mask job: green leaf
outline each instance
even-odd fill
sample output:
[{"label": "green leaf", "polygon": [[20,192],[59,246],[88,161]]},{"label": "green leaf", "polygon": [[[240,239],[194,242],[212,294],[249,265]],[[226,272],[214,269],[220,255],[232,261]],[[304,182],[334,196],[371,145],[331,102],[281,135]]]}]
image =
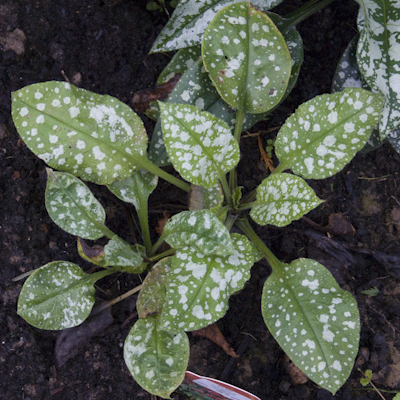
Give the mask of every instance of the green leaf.
[{"label": "green leaf", "polygon": [[363,290],[361,293],[366,295],[375,296],[379,293],[379,289],[375,286],[371,288],[366,290]]},{"label": "green leaf", "polygon": [[80,256],[85,260],[96,265],[104,268],[108,267],[107,263],[105,259],[104,246],[96,245],[90,246],[80,238],[78,236],[77,241],[77,249]]},{"label": "green leaf", "polygon": [[145,201],[147,205],[148,198],[158,185],[158,177],[145,170],[138,170],[131,176],[121,181],[117,181],[107,186],[110,191],[121,200],[129,204],[133,204],[136,210],[139,211]]},{"label": "green leaf", "polygon": [[[150,51],[151,53],[176,50],[182,48],[191,47],[200,44],[205,30],[214,17],[216,13],[224,7],[234,3],[240,2],[242,0],[181,0],[177,6],[167,24],[161,32],[154,43]],[[252,3],[257,7],[265,11],[274,7],[284,0],[253,0]]]},{"label": "green leaf", "polygon": [[394,131],[389,134],[388,139],[392,146],[393,146],[394,150],[400,154],[400,127],[397,127]]},{"label": "green leaf", "polygon": [[139,385],[152,394],[164,398],[170,398],[170,394],[178,387],[183,380],[187,366],[189,357],[189,341],[184,331],[175,333],[159,329],[159,316],[150,316],[144,319],[139,319],[131,330],[125,341],[124,350],[124,359],[133,377]]},{"label": "green leaf", "polygon": [[95,240],[104,236],[106,228],[104,224],[106,215],[102,205],[99,203],[85,184],[71,174],[53,171],[48,168],[47,171],[48,176],[46,188],[45,199],[46,208],[51,218],[60,228],[69,233],[86,239]]},{"label": "green leaf", "polygon": [[[226,122],[230,128],[234,128],[236,117],[235,115],[236,111],[221,99],[218,93],[205,70],[202,61],[198,61],[184,73],[165,102],[167,103],[188,104],[196,106],[202,110],[207,111]],[[301,37],[295,28],[291,28],[283,33],[292,59],[292,65],[291,76],[284,96],[281,101],[283,101],[291,91],[295,84],[303,61],[303,45]],[[149,159],[158,166],[165,166],[170,164],[168,154],[165,148],[162,133],[160,120],[159,119],[152,135],[149,151]],[[246,131],[259,121],[265,118],[268,113],[254,114],[246,113],[242,128],[242,131]],[[283,19],[277,15],[272,13],[267,13],[275,23],[282,22]]]},{"label": "green leaf", "polygon": [[137,274],[142,272],[146,266],[146,264],[143,264],[143,259],[141,255],[134,250],[134,246],[132,246],[116,235],[104,246],[105,260],[107,266],[116,266],[122,268],[128,272]]},{"label": "green leaf", "polygon": [[400,54],[399,50],[400,46],[400,8],[398,2],[393,0],[358,0],[361,6],[364,18],[361,25],[359,21],[360,37],[357,49],[357,59],[360,70],[369,86],[372,90],[381,94],[384,99],[384,104],[381,116],[379,122],[379,130],[382,139],[388,136],[400,123],[400,77],[399,68]]},{"label": "green leaf", "polygon": [[281,101],[282,102],[289,94],[292,90],[296,82],[300,72],[300,69],[304,59],[304,53],[302,37],[295,27],[286,28],[287,20],[279,15],[271,12],[266,13],[282,34],[285,40],[291,57],[292,62],[291,74],[287,88],[286,92]]},{"label": "green leaf", "polygon": [[[371,91],[368,85],[365,81],[359,69],[356,56],[357,46],[359,35],[355,35],[352,39],[342,55],[341,59],[339,61],[332,82],[332,92],[338,92],[343,90],[347,87],[356,87],[365,89]],[[374,128],[370,137],[363,148],[360,152],[364,154],[376,149],[384,143],[380,140],[379,129]]]},{"label": "green leaf", "polygon": [[98,279],[94,279],[94,275],[86,275],[79,266],[70,262],[60,261],[56,261],[45,265],[35,271],[26,281],[21,291],[18,302],[18,309],[17,313],[30,324],[40,329],[55,330],[60,330],[76,326],[82,323],[89,315],[94,303],[94,297],[95,289],[92,284]]},{"label": "green leaf", "polygon": [[199,210],[195,211],[185,211],[175,215],[166,222],[161,238],[165,240],[172,248],[179,250],[189,246],[195,251],[207,255],[215,254],[227,256],[234,252],[231,239],[228,230],[212,211],[208,210]]},{"label": "green leaf", "polygon": [[291,68],[291,57],[284,38],[268,16],[257,9],[248,2],[242,2],[225,8],[217,14],[211,24],[207,27],[202,44],[202,54],[205,67],[222,98],[231,106],[254,114],[266,112],[270,110],[279,103],[285,93],[290,76]]},{"label": "green leaf", "polygon": [[306,178],[321,179],[332,176],[344,167],[364,145],[369,138],[372,130],[377,123],[382,103],[380,96],[362,89],[352,88],[347,88],[342,92],[318,96],[302,104],[293,115],[288,118],[278,134],[275,144],[276,154],[283,165],[280,169],[286,169],[290,168],[293,172]]},{"label": "green leaf", "polygon": [[189,210],[191,211],[205,209],[214,209],[221,206],[224,200],[223,192],[219,183],[210,188],[204,188],[203,186],[191,185],[191,190],[189,200]]},{"label": "green leaf", "polygon": [[359,69],[357,62],[357,56],[356,56],[358,40],[359,40],[359,35],[355,35],[349,43],[342,55],[337,65],[335,73],[332,82],[332,92],[339,92],[343,90],[347,87],[355,87],[370,90],[369,86],[366,83]]},{"label": "green leaf", "polygon": [[52,81],[30,85],[12,94],[12,110],[13,120],[20,135],[28,147],[40,158],[53,168],[70,173],[85,180],[100,184],[109,184],[118,179],[121,180],[131,175],[136,168],[134,157],[144,157],[147,149],[147,136],[142,121],[127,105],[110,96],[96,94],[86,90],[78,88],[68,83]]},{"label": "green leaf", "polygon": [[210,188],[218,182],[218,178],[232,169],[238,164],[240,156],[238,143],[234,138],[228,126],[208,112],[203,112],[194,106],[160,103],[164,141],[170,158],[175,168],[183,178],[194,184]]},{"label": "green leaf", "polygon": [[316,261],[308,259],[294,260],[290,265],[279,262],[279,267],[274,269],[272,274],[268,278],[264,286],[262,298],[262,313],[269,330],[287,355],[305,374],[317,384],[334,394],[343,384],[347,379],[352,369],[358,349],[360,324],[359,319],[359,314],[356,302],[352,295],[340,288],[328,270]]},{"label": "green leaf", "polygon": [[367,369],[364,374],[365,374],[366,377],[360,379],[360,382],[362,386],[367,386],[370,382],[372,378],[373,375],[371,370],[369,369]]},{"label": "green leaf", "polygon": [[166,67],[162,72],[157,80],[157,84],[160,85],[167,82],[174,77],[178,73],[182,74],[193,65],[201,56],[201,46],[195,46],[189,48],[181,49],[173,56],[171,60]]},{"label": "green leaf", "polygon": [[250,270],[254,262],[252,246],[245,236],[237,234],[231,234],[232,239],[235,250],[233,254],[228,256],[206,255],[199,253],[188,247],[178,251],[173,258],[167,289],[167,295],[162,314],[161,326],[165,329],[182,329],[186,331],[198,330],[213,323],[224,315],[228,308],[228,300],[231,295],[241,289],[250,276]]},{"label": "green leaf", "polygon": [[269,224],[281,227],[288,225],[293,221],[297,220],[323,202],[315,194],[313,190],[302,178],[286,173],[277,173],[271,175],[260,184],[257,189],[257,199],[250,213],[251,218],[260,225],[265,225]]},{"label": "green leaf", "polygon": [[[208,111],[216,117],[221,119],[227,123],[229,127],[233,129],[235,122],[235,113],[220,97],[203,66],[202,61],[196,63],[184,73],[168,97],[165,101],[166,103],[183,104],[187,104],[195,106],[204,111]],[[165,166],[171,163],[167,152],[165,148],[161,126],[161,121],[158,120],[152,135],[149,151],[149,159],[158,166]]]},{"label": "green leaf", "polygon": [[153,314],[161,314],[165,302],[166,294],[166,287],[168,279],[168,274],[172,265],[172,257],[166,257],[161,260],[156,264],[155,264],[147,275],[143,283],[143,287],[140,292],[136,304],[136,306],[139,318],[144,318]]}]

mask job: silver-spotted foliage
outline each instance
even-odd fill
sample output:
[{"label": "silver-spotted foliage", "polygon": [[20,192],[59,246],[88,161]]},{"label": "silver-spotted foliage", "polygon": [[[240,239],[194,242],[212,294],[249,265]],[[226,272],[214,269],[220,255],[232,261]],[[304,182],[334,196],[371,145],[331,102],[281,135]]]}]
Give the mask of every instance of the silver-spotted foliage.
[{"label": "silver-spotted foliage", "polygon": [[[319,179],[329,177],[341,170],[365,144],[377,123],[383,138],[398,125],[399,69],[398,1],[360,1],[364,18],[359,21],[361,33],[356,55],[364,81],[378,94],[355,86],[357,72],[346,80],[346,73],[339,69],[334,93],[319,96],[301,105],[279,130],[274,146],[280,165],[245,199],[237,182],[236,168],[240,158],[240,135],[281,103],[295,85],[303,58],[302,42],[295,25],[306,13],[290,20],[265,12],[282,1],[276,0],[257,0],[252,3],[229,0],[182,0],[151,51],[179,50],[159,79],[163,83],[179,72],[183,75],[166,102],[158,104],[158,121],[149,147],[143,124],[130,107],[109,96],[99,95],[63,82],[36,83],[12,94],[12,112],[15,125],[27,146],[57,172],[48,168],[46,207],[53,221],[68,233],[78,236],[78,251],[83,258],[102,268],[100,272],[88,274],[71,262],[55,261],[34,271],[24,284],[18,303],[18,313],[37,328],[59,330],[79,325],[88,317],[94,303],[94,282],[113,273],[148,273],[142,284],[127,294],[140,291],[137,302],[138,319],[125,341],[124,355],[128,368],[137,382],[154,395],[167,398],[182,382],[189,358],[189,343],[185,332],[201,329],[224,316],[230,296],[241,289],[249,278],[252,265],[262,257],[266,257],[273,271],[264,286],[261,307],[265,322],[272,335],[297,366],[318,385],[334,393],[344,384],[352,369],[358,348],[360,323],[357,305],[352,295],[341,289],[327,269],[311,259],[299,259],[285,265],[276,258],[251,228],[247,215],[260,225],[286,226],[322,203],[304,179]],[[79,178],[105,186],[120,199],[134,206],[138,214],[143,243],[132,246],[105,225],[105,210]],[[152,243],[148,219],[148,198],[157,186],[159,177],[190,193],[189,211],[178,213],[167,222],[159,239]],[[106,235],[109,243],[94,252],[82,239],[96,240]],[[159,167],[171,163],[184,180],[176,178]],[[158,251],[164,241],[172,247],[164,252]],[[234,223],[243,233],[229,233]]]}]

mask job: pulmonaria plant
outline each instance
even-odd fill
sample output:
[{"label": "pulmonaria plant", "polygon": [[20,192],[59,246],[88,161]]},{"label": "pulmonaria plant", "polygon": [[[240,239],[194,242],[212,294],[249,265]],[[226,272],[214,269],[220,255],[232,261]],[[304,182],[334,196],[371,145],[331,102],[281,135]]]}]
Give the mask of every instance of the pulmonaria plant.
[{"label": "pulmonaria plant", "polygon": [[[166,398],[182,383],[189,356],[189,344],[186,332],[200,329],[222,318],[227,311],[229,297],[244,286],[254,263],[264,256],[272,267],[272,273],[265,282],[261,305],[263,318],[272,335],[297,366],[318,385],[334,393],[343,385],[352,370],[359,343],[359,314],[354,296],[340,288],[328,270],[316,261],[304,258],[286,264],[278,260],[255,233],[248,220],[248,215],[259,225],[286,226],[322,203],[304,179],[324,179],[340,171],[365,144],[378,121],[382,105],[381,96],[359,88],[349,88],[337,93],[321,95],[301,105],[279,130],[274,146],[280,164],[253,192],[244,197],[237,183],[236,167],[240,158],[240,133],[262,118],[282,102],[295,83],[302,60],[301,38],[291,22],[276,15],[264,13],[248,2],[213,2],[226,5],[215,14],[202,34],[201,49],[193,48],[177,54],[163,75],[174,74],[178,60],[193,54],[202,57],[188,68],[166,102],[158,104],[160,117],[149,148],[143,124],[131,108],[112,97],[93,93],[62,82],[35,83],[12,94],[12,114],[18,131],[28,147],[51,167],[62,172],[47,169],[46,208],[53,221],[67,232],[80,238],[94,240],[106,236],[109,241],[99,253],[89,255],[82,240],[78,240],[78,250],[83,258],[103,269],[89,275],[75,264],[63,261],[51,262],[32,273],[23,286],[18,303],[18,313],[33,326],[44,329],[60,330],[81,324],[89,315],[94,303],[94,283],[108,275],[121,272],[137,274],[147,272],[144,282],[123,297],[140,291],[137,302],[138,319],[126,339],[124,350],[125,361],[135,380],[150,393]],[[119,198],[136,207],[144,244],[132,246],[105,226],[105,210],[79,178],[105,186]],[[167,222],[160,238],[152,244],[148,220],[148,198],[157,187],[158,176],[192,195],[189,210],[176,214]],[[168,42],[178,42],[180,33],[169,32],[156,43],[158,50],[170,49]],[[174,177],[159,167],[170,162],[184,180]],[[260,1],[256,5],[269,8],[280,2]],[[190,1],[182,1],[176,11],[182,18],[182,10]],[[158,249],[164,241],[172,248],[160,253]],[[229,233],[234,224],[242,233]]]}]

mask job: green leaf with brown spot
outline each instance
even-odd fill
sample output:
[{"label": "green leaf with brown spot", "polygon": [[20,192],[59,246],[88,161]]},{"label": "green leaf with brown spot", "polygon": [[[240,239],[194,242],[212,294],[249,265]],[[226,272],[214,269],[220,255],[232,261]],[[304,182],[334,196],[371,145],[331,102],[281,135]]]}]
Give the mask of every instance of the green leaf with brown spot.
[{"label": "green leaf with brown spot", "polygon": [[234,252],[230,235],[228,230],[212,211],[204,209],[205,210],[185,211],[175,215],[166,222],[161,239],[163,239],[173,248],[177,250],[190,246],[195,251],[206,255],[215,254],[226,256]]},{"label": "green leaf with brown spot", "polygon": [[250,270],[254,263],[254,253],[249,241],[245,236],[237,234],[231,234],[234,249],[234,253],[228,256],[210,255],[205,255],[195,251],[189,247],[179,250],[173,258],[172,267],[168,275],[167,296],[162,312],[161,327],[165,329],[175,330],[180,329],[187,331],[197,330],[209,325],[224,316],[228,308],[228,300],[231,295],[241,289],[250,276]]},{"label": "green leaf with brown spot", "polygon": [[202,45],[202,54],[204,65],[223,100],[233,107],[242,110],[255,114],[262,113],[270,110],[278,104],[285,93],[291,73],[291,57],[284,38],[270,18],[248,2],[242,2],[227,7],[220,11],[206,29]]},{"label": "green leaf with brown spot", "polygon": [[106,215],[104,209],[84,183],[72,175],[67,173],[58,172],[47,169],[48,178],[46,187],[45,200],[46,208],[52,220],[61,228],[65,231],[73,235],[81,237],[85,239],[96,240],[106,235],[107,229],[104,224]]},{"label": "green leaf with brown spot", "polygon": [[312,188],[301,178],[297,176],[285,173],[277,173],[271,175],[260,184],[257,189],[257,199],[252,208],[250,214],[251,218],[260,225],[265,225],[269,224],[281,227],[288,225],[293,221],[297,220],[323,202],[315,194]]},{"label": "green leaf with brown spot", "polygon": [[210,188],[206,188],[192,184],[189,199],[189,210],[194,211],[194,210],[209,209],[213,211],[222,206],[224,199],[224,195],[221,187],[219,183]]},{"label": "green leaf with brown spot", "polygon": [[197,46],[181,49],[173,56],[171,60],[162,72],[158,78],[157,83],[159,85],[167,82],[175,76],[175,74],[182,74],[194,64],[201,56],[201,49],[200,45]]},{"label": "green leaf with brown spot", "polygon": [[354,88],[347,88],[342,92],[318,96],[300,105],[294,114],[287,119],[278,134],[275,144],[275,151],[281,163],[280,170],[289,169],[305,178],[321,179],[329,177],[340,171],[366,143],[370,136],[373,129],[377,123],[382,105],[382,101],[380,96],[362,89]]},{"label": "green leaf with brown spot", "polygon": [[262,298],[262,312],[264,320],[269,330],[287,355],[306,375],[318,385],[328,390],[334,394],[344,383],[350,375],[358,350],[359,343],[360,323],[357,304],[353,296],[348,292],[341,289],[329,271],[316,261],[309,259],[299,259],[288,265],[278,261],[272,273],[265,282]]},{"label": "green leaf with brown spot", "polygon": [[153,314],[161,314],[165,302],[166,294],[166,287],[168,279],[168,274],[171,268],[172,257],[167,257],[162,259],[157,263],[155,264],[147,275],[143,283],[143,287],[140,292],[136,304],[136,306],[139,318],[144,318]]},{"label": "green leaf with brown spot", "polygon": [[[177,50],[181,48],[186,48],[200,44],[205,30],[207,26],[212,20],[217,12],[224,7],[243,0],[181,0],[177,6],[167,24],[158,36],[151,49],[151,52],[157,52]],[[284,0],[253,0],[252,3],[257,7],[265,11],[274,7]]]},{"label": "green leaf with brown spot", "polygon": [[125,341],[124,350],[124,359],[132,375],[137,383],[147,391],[154,395],[164,398],[170,399],[170,395],[183,381],[189,358],[189,341],[184,331],[172,332],[160,329],[159,316],[151,316],[138,320],[131,330]]},{"label": "green leaf with brown spot", "polygon": [[55,330],[60,330],[73,327],[82,323],[89,315],[94,303],[94,297],[95,289],[93,285],[98,278],[94,275],[86,275],[79,266],[70,262],[62,261],[56,261],[45,265],[35,271],[26,281],[21,291],[18,301],[18,314],[30,324],[40,329]]},{"label": "green leaf with brown spot", "polygon": [[169,156],[175,168],[183,178],[194,184],[210,188],[216,184],[221,174],[225,174],[234,168],[239,163],[239,146],[226,123],[207,112],[200,111],[197,107],[179,104],[160,103],[163,135],[166,148]]},{"label": "green leaf with brown spot", "polygon": [[147,265],[143,263],[143,259],[141,255],[136,250],[133,245],[131,245],[116,235],[104,246],[105,260],[107,266],[114,266],[119,267],[123,270],[127,272],[134,273],[142,273]]},{"label": "green leaf with brown spot", "polygon": [[13,120],[20,135],[28,147],[40,158],[53,168],[70,173],[85,180],[100,184],[109,184],[118,179],[121,180],[131,175],[136,168],[135,158],[145,158],[147,148],[147,136],[142,122],[130,107],[113,97],[106,95],[100,95],[74,86],[68,83],[51,81],[31,85],[12,93],[12,110]]}]

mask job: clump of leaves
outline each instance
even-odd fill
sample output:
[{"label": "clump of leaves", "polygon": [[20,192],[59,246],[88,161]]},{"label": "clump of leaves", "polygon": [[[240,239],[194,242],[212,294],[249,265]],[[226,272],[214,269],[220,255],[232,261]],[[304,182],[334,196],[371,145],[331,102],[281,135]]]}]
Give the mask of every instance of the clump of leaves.
[{"label": "clump of leaves", "polygon": [[[262,314],[268,329],[295,364],[314,382],[333,393],[343,385],[352,370],[359,343],[359,315],[356,302],[351,294],[341,289],[327,269],[316,261],[304,258],[286,264],[278,260],[255,233],[248,220],[248,214],[257,224],[284,227],[322,203],[304,179],[326,179],[341,170],[367,142],[380,117],[383,102],[380,95],[358,88],[347,88],[340,92],[319,96],[302,104],[280,129],[274,145],[279,165],[253,192],[244,197],[237,183],[236,166],[240,160],[240,133],[263,118],[282,102],[295,84],[302,61],[302,41],[294,25],[306,15],[303,9],[299,16],[288,19],[261,12],[278,4],[279,0],[258,0],[254,6],[248,2],[181,0],[169,24],[153,46],[154,52],[193,46],[179,51],[164,72],[159,83],[178,72],[184,74],[165,103],[159,102],[159,117],[149,148],[143,123],[130,107],[109,96],[100,95],[58,81],[34,84],[13,93],[12,113],[18,132],[31,150],[57,172],[49,168],[46,192],[46,207],[53,221],[67,232],[83,239],[96,240],[104,236],[109,240],[105,247],[89,255],[80,239],[78,249],[83,258],[104,269],[88,275],[76,264],[57,260],[36,270],[25,282],[18,303],[18,313],[32,325],[44,329],[60,330],[81,324],[89,315],[94,303],[94,283],[111,273],[148,273],[143,284],[127,293],[140,292],[137,303],[138,319],[125,341],[124,358],[135,380],[152,394],[167,398],[182,382],[189,358],[189,343],[185,332],[202,329],[224,316],[230,296],[244,286],[254,263],[264,256],[272,267],[272,273],[265,282],[261,304]],[[105,225],[105,210],[79,178],[105,186],[119,198],[135,207],[139,217],[143,240],[142,245],[130,245]],[[148,198],[157,186],[160,177],[186,192],[192,191],[190,210],[176,214],[167,222],[160,238],[154,244],[151,239],[148,220]],[[171,163],[184,180],[177,178],[159,167]],[[164,241],[172,248],[164,253],[158,250]],[[242,233],[229,233],[234,224]],[[192,12],[195,4],[198,14]],[[186,70],[178,71],[185,64]]]}]

